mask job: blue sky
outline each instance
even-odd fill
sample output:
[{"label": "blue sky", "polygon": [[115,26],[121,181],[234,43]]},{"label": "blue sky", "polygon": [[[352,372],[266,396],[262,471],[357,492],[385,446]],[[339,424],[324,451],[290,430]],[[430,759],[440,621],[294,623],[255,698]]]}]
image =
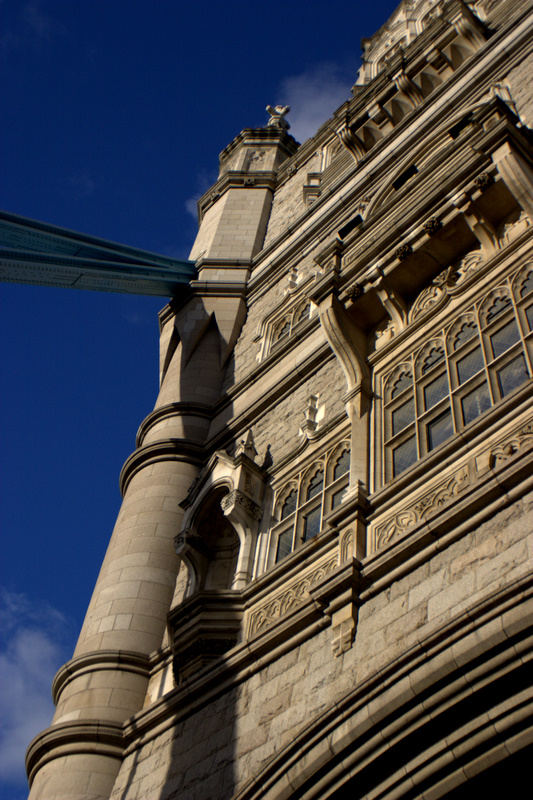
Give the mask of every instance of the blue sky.
[{"label": "blue sky", "polygon": [[[174,0],[0,0],[0,76],[3,118],[1,130],[0,207],[8,211],[179,258],[186,258],[196,234],[195,200],[216,178],[218,154],[242,128],[267,124],[266,103],[290,103],[291,132],[302,142],[346,99],[357,74],[361,37],[371,35],[386,19],[397,3],[375,0],[372,4],[346,0],[252,3],[234,0],[193,4]],[[2,462],[0,632],[0,799],[25,798],[24,751],[29,739],[47,724],[52,711],[49,688],[54,671],[71,654],[119,506],[118,476],[122,463],[134,447],[136,428],[153,406],[157,389],[157,311],[165,304],[161,299],[4,284],[0,286],[2,357],[1,364]]]}]

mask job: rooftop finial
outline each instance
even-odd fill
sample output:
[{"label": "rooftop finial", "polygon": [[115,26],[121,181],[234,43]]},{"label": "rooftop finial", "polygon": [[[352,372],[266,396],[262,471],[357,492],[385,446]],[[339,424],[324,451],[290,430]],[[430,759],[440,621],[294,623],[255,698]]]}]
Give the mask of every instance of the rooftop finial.
[{"label": "rooftop finial", "polygon": [[270,117],[267,124],[267,127],[276,127],[285,130],[289,130],[290,125],[284,117],[290,110],[290,106],[274,105],[276,106],[267,105],[265,110],[269,113]]}]

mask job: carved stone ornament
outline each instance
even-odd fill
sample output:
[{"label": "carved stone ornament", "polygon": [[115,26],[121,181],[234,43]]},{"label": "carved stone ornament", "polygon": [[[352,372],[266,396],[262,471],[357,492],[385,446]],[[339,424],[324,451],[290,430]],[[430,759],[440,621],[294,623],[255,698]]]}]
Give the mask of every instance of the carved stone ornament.
[{"label": "carved stone ornament", "polygon": [[294,582],[258,609],[252,612],[250,617],[248,635],[251,636],[272,625],[291,610],[301,605],[307,600],[310,589],[336,569],[337,565],[337,554],[302,578]]},{"label": "carved stone ornament", "polygon": [[530,225],[529,217],[523,210],[518,219],[512,222],[505,223],[498,232],[498,240],[499,246],[503,248],[525,231]]},{"label": "carved stone ornament", "polygon": [[244,509],[253,519],[260,519],[261,515],[261,509],[259,505],[238,490],[233,490],[223,497],[221,501],[221,507],[224,513],[227,514],[237,505]]},{"label": "carved stone ornament", "polygon": [[453,476],[446,479],[412,505],[390,518],[376,529],[375,538],[376,550],[380,548],[403,535],[411,528],[437,513],[442,507],[447,505],[469,486],[471,482],[468,465],[463,465]]},{"label": "carved stone ornament", "polygon": [[453,475],[447,477],[428,492],[411,503],[405,508],[378,525],[374,534],[374,548],[377,550],[406,534],[412,528],[436,515],[442,508],[453,505],[457,500],[483,473],[481,465],[487,461],[491,470],[496,470],[520,451],[533,448],[533,421],[522,424],[506,434],[497,445],[488,446],[474,457],[461,465]]},{"label": "carved stone ornament", "polygon": [[347,292],[347,296],[350,300],[354,301],[359,298],[363,295],[364,291],[362,287],[359,283],[355,283],[351,286],[350,286]]},{"label": "carved stone ornament", "polygon": [[353,553],[354,533],[352,529],[348,529],[343,535],[340,546],[340,552],[339,556],[340,560],[340,563],[343,563],[351,558]]},{"label": "carved stone ornament", "polygon": [[409,321],[412,322],[425,314],[429,311],[443,298],[444,294],[443,287],[432,283],[421,291],[410,310],[409,315]]},{"label": "carved stone ornament", "polygon": [[439,219],[435,217],[430,217],[423,225],[423,229],[429,236],[433,235],[437,232],[442,228],[442,223]]},{"label": "carved stone ornament", "polygon": [[496,469],[511,458],[522,449],[528,448],[533,445],[533,421],[525,425],[519,432],[509,440],[499,445],[491,450],[489,463],[491,469]]},{"label": "carved stone ornament", "polygon": [[344,621],[334,628],[332,642],[332,652],[335,657],[339,657],[344,653],[351,649],[355,636],[355,622],[350,619]]},{"label": "carved stone ornament", "polygon": [[375,334],[375,348],[379,349],[382,347],[395,336],[396,330],[393,321],[389,318],[389,319],[384,321],[386,322],[376,329]]},{"label": "carved stone ornament", "polygon": [[275,106],[267,105],[266,110],[270,116],[266,127],[275,127],[284,130],[288,130],[291,126],[284,117],[290,110],[290,106],[276,105]]},{"label": "carved stone ornament", "polygon": [[494,181],[491,175],[486,172],[482,172],[475,178],[474,183],[478,190],[482,191],[488,188]]},{"label": "carved stone ornament", "polygon": [[413,252],[412,246],[410,244],[404,243],[396,250],[395,254],[399,261],[403,261],[407,259]]}]

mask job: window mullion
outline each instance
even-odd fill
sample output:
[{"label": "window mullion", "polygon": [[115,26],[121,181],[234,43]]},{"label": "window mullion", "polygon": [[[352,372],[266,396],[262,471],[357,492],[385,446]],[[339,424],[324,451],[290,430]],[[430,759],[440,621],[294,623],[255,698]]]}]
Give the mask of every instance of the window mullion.
[{"label": "window mullion", "polygon": [[479,311],[479,304],[476,304],[476,316],[478,327],[478,336],[481,341],[481,350],[486,378],[487,383],[489,388],[489,392],[492,406],[496,405],[500,398],[496,397],[490,370],[489,366],[490,362],[487,356],[487,344],[487,339]]}]

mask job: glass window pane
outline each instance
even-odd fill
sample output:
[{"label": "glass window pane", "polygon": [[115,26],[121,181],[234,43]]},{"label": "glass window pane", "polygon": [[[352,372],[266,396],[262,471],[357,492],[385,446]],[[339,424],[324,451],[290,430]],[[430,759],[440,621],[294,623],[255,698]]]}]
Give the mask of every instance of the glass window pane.
[{"label": "glass window pane", "polygon": [[435,419],[427,424],[426,428],[427,434],[427,444],[428,450],[432,450],[453,435],[452,417],[449,408],[447,411],[440,415]]},{"label": "glass window pane", "polygon": [[320,506],[303,516],[303,521],[302,540],[305,542],[314,537],[320,532],[320,519],[321,515],[320,510]]},{"label": "glass window pane", "polygon": [[489,308],[486,315],[486,324],[492,321],[498,316],[506,310],[511,305],[511,301],[509,297],[497,297]]},{"label": "glass window pane", "polygon": [[533,305],[532,305],[525,309],[525,313],[529,329],[533,331]]},{"label": "glass window pane", "polygon": [[524,357],[520,355],[509,363],[497,371],[498,383],[502,397],[503,397],[525,382],[529,377]]},{"label": "glass window pane", "polygon": [[397,447],[393,449],[392,453],[393,467],[393,473],[395,476],[399,474],[417,460],[416,441],[414,435]]},{"label": "glass window pane", "polygon": [[477,333],[477,325],[473,322],[466,322],[461,328],[456,335],[453,344],[453,349],[455,350],[462,345],[474,337]]},{"label": "glass window pane", "polygon": [[349,471],[350,463],[350,451],[346,450],[340,457],[337,461],[334,468],[333,476],[333,480],[335,480]]},{"label": "glass window pane", "polygon": [[495,358],[504,352],[513,344],[519,340],[519,335],[517,325],[513,319],[500,329],[490,336],[494,358]]},{"label": "glass window pane", "polygon": [[481,350],[482,349],[478,346],[467,355],[457,361],[457,371],[459,383],[463,383],[482,369],[483,365]]},{"label": "glass window pane", "polygon": [[279,535],[276,553],[276,562],[277,562],[286,557],[291,552],[292,548],[292,529]]},{"label": "glass window pane", "polygon": [[423,390],[424,400],[424,408],[428,409],[432,407],[448,394],[448,382],[446,374],[443,373],[431,382],[425,385]]},{"label": "glass window pane", "polygon": [[314,497],[319,494],[322,490],[323,484],[323,471],[319,470],[311,479],[307,487],[306,500],[308,500]]},{"label": "glass window pane", "polygon": [[297,499],[297,494],[296,490],[292,490],[287,497],[284,502],[281,509],[281,519],[283,519],[291,514],[295,512]]},{"label": "glass window pane", "polygon": [[392,425],[392,434],[394,435],[405,427],[414,420],[414,404],[412,399],[403,404],[393,411],[391,415]]},{"label": "glass window pane", "polygon": [[485,411],[490,408],[491,404],[487,386],[485,383],[483,385],[470,392],[461,398],[461,405],[464,425],[470,422]]}]

